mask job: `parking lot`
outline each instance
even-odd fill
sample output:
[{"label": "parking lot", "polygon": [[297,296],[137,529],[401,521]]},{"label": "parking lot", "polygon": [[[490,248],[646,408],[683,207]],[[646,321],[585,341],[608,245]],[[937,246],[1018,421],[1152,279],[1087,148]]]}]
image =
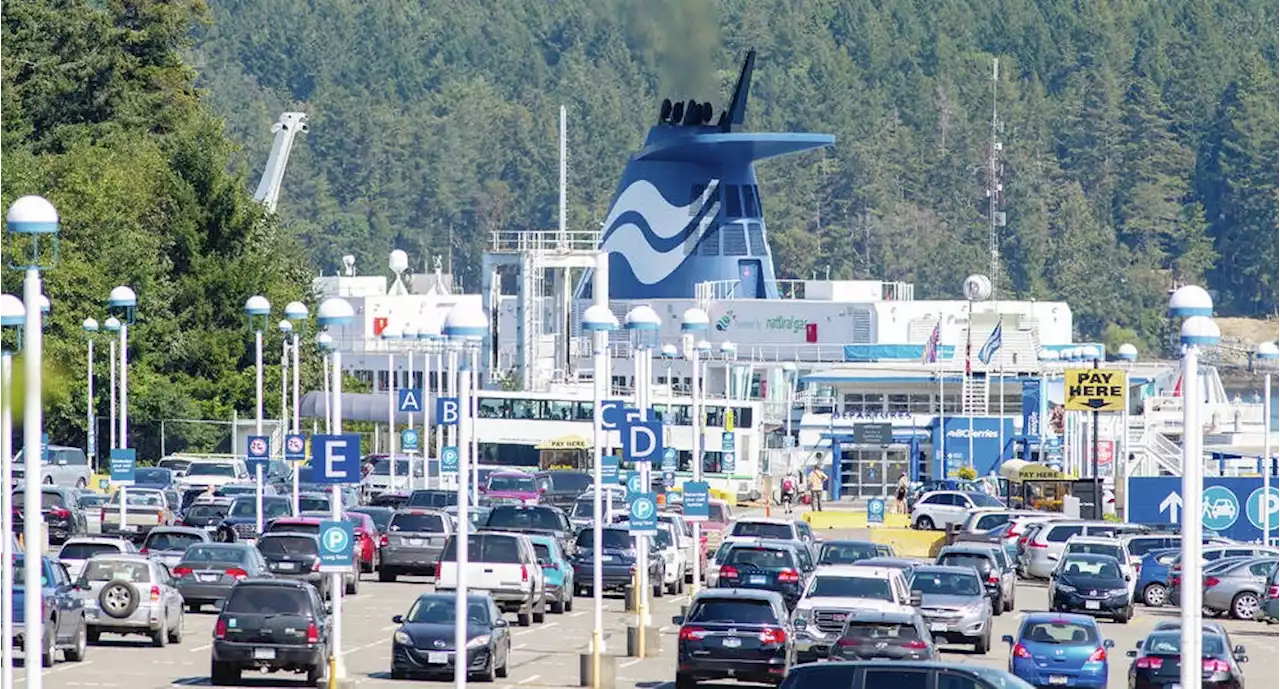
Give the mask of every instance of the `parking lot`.
[{"label": "parking lot", "polygon": [[[183,644],[152,649],[143,638],[104,636],[101,645],[92,646],[84,663],[60,663],[45,671],[47,687],[119,687],[125,689],[209,685],[210,645],[215,614],[187,614]],[[375,576],[365,575],[359,594],[344,602],[344,659],[348,676],[359,687],[392,687],[420,685],[422,681],[392,681],[388,675],[393,615],[405,613],[417,595],[432,590],[429,578],[407,577],[396,583],[378,583]],[[585,650],[591,637],[592,611],[590,598],[579,598],[572,613],[548,615],[546,623],[512,628],[514,642],[510,677],[498,680],[496,687],[577,687],[579,654]],[[642,660],[623,657],[617,658],[617,687],[673,688],[677,628],[670,623],[688,597],[667,596],[654,601],[653,624],[661,628],[662,654]],[[1280,638],[1277,627],[1257,622],[1221,620],[1238,643],[1246,646],[1250,661],[1243,666],[1248,686],[1273,686],[1280,675]],[[1006,667],[1009,649],[998,641],[1001,635],[1013,633],[1021,613],[1048,609],[1044,584],[1020,581],[1016,610],[997,618],[991,652],[981,656],[964,647],[944,647],[944,660]],[[1124,655],[1161,620],[1177,618],[1176,608],[1152,609],[1139,606],[1135,617],[1126,625],[1103,621],[1104,633],[1117,644],[1110,654],[1110,688],[1126,687],[1130,659]],[[636,618],[625,611],[622,597],[612,596],[605,600],[605,641],[609,654],[625,655],[626,626]],[[243,687],[303,686],[302,675],[245,673]],[[866,537],[865,531],[823,532],[825,538]],[[732,687],[734,683],[707,683],[706,687]]]}]

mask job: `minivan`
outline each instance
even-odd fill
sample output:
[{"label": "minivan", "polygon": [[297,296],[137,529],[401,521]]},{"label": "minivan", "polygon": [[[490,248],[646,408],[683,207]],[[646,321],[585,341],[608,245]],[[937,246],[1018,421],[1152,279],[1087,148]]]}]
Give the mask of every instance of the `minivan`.
[{"label": "minivan", "polygon": [[[42,483],[71,488],[83,489],[88,487],[93,473],[84,451],[74,447],[47,445],[45,461],[42,466]],[[14,459],[11,486],[21,485],[25,479],[24,451],[20,450]]]}]

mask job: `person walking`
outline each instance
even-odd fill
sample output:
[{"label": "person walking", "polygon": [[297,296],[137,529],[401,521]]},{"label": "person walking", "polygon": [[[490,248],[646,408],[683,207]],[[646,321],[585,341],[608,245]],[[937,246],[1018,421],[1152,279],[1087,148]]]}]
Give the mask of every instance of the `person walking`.
[{"label": "person walking", "polygon": [[811,502],[811,509],[815,511],[822,511],[822,503],[824,486],[827,476],[816,463],[811,469],[808,478],[808,487],[810,492]]},{"label": "person walking", "polygon": [[909,486],[909,480],[906,472],[902,472],[898,480],[895,493],[896,511],[900,514],[904,514],[907,512],[906,505],[906,498]]},{"label": "person walking", "polygon": [[784,507],[786,514],[791,514],[795,500],[796,490],[796,483],[794,477],[789,473],[784,475],[781,488],[781,501]]}]

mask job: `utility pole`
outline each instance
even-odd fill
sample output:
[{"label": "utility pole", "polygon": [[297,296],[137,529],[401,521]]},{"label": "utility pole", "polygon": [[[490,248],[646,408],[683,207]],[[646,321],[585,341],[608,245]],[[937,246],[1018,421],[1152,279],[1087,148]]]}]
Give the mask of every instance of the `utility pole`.
[{"label": "utility pole", "polygon": [[992,64],[992,87],[991,138],[988,164],[989,168],[989,184],[986,194],[988,198],[989,238],[990,264],[989,274],[992,286],[991,295],[992,300],[998,302],[1000,279],[999,228],[1006,226],[1005,214],[999,210],[1003,189],[1000,179],[1000,171],[999,154],[1003,148],[998,136],[1002,127],[998,117],[998,96],[999,62],[997,57]]}]

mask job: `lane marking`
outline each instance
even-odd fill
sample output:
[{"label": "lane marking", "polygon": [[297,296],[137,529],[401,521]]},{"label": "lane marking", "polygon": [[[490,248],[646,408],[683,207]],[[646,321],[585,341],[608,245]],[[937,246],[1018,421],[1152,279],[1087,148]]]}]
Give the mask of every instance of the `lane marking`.
[{"label": "lane marking", "polygon": [[203,645],[188,649],[190,653],[195,653],[207,650],[211,648],[213,644],[207,644]]},{"label": "lane marking", "polygon": [[368,649],[376,646],[385,644],[385,640],[379,640],[342,651],[342,655],[347,655],[354,652]]},{"label": "lane marking", "polygon": [[635,659],[625,662],[619,665],[619,667],[624,668],[632,666],[643,661],[645,658],[635,658]]},{"label": "lane marking", "polygon": [[546,629],[558,626],[558,622],[552,622],[539,625],[538,627],[528,629],[518,632],[513,633],[512,636],[515,637],[522,636],[531,633],[542,631]]},{"label": "lane marking", "polygon": [[540,675],[535,674],[516,683],[519,685],[523,685],[534,682],[540,679]]}]

